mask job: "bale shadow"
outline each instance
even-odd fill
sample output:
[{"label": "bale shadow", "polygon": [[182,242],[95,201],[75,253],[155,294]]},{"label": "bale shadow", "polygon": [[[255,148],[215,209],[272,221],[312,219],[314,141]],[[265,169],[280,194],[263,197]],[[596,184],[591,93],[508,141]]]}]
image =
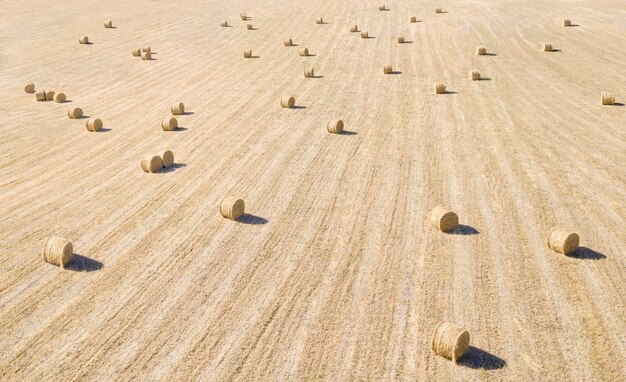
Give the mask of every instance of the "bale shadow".
[{"label": "bale shadow", "polygon": [[195,113],[193,112],[183,112],[182,115],[192,115]]},{"label": "bale shadow", "polygon": [[451,230],[447,231],[446,232],[446,233],[456,235],[474,235],[479,234],[479,231],[472,227],[467,225],[460,224]]},{"label": "bale shadow", "polygon": [[570,24],[569,28],[570,27],[580,27],[580,25],[578,24]]},{"label": "bale shadow", "polygon": [[441,94],[447,95],[451,95],[458,94],[458,92],[454,91],[449,91],[447,90],[443,93]]},{"label": "bale shadow", "polygon": [[474,369],[494,370],[504,368],[506,365],[506,361],[490,353],[472,346],[470,346],[469,350],[458,360],[458,364],[467,367]]},{"label": "bale shadow", "polygon": [[550,51],[545,52],[548,53],[553,53],[562,52],[562,50],[558,49],[553,49]]},{"label": "bale shadow", "polygon": [[493,80],[489,77],[482,77],[478,80],[481,81],[490,81]]},{"label": "bale shadow", "polygon": [[98,133],[103,133],[111,131],[111,129],[109,128],[100,128],[102,129],[95,131]]},{"label": "bale shadow", "polygon": [[568,257],[583,260],[601,260],[607,258],[604,254],[597,252],[589,248],[585,247],[578,247],[576,250],[566,255]]},{"label": "bale shadow", "polygon": [[164,129],[164,132],[182,132],[188,130],[188,129],[184,127],[180,127],[180,126],[172,130],[166,131]]},{"label": "bale shadow", "polygon": [[78,118],[75,119],[82,119],[80,120],[84,119],[88,119],[92,117],[88,115],[84,115]]},{"label": "bale shadow", "polygon": [[377,37],[373,36],[370,36],[366,37],[361,39],[374,39]]},{"label": "bale shadow", "polygon": [[168,173],[173,172],[181,168],[187,167],[186,166],[186,164],[182,163],[175,163],[166,168],[162,168],[159,172],[164,173]]},{"label": "bale shadow", "polygon": [[344,135],[349,136],[356,135],[359,133],[354,131],[349,131],[345,130],[338,134],[340,135]]},{"label": "bale shadow", "polygon": [[288,109],[305,109],[308,107],[300,105],[296,105],[290,108]]},{"label": "bale shadow", "polygon": [[243,215],[239,217],[236,221],[243,224],[254,225],[263,225],[268,223],[268,220],[262,217],[251,214],[245,213]]},{"label": "bale shadow", "polygon": [[68,270],[78,272],[91,272],[99,270],[103,267],[102,263],[98,261],[75,253],[69,263],[65,265],[65,269]]},{"label": "bale shadow", "polygon": [[309,78],[313,78],[316,79],[321,79],[325,77],[320,75],[319,75],[315,75]]},{"label": "bale shadow", "polygon": [[317,55],[313,54],[308,54],[304,56],[301,57],[314,57]]},{"label": "bale shadow", "polygon": [[257,59],[261,57],[257,55],[256,55],[254,55],[248,58]]},{"label": "bale shadow", "polygon": [[400,43],[400,45],[409,44],[413,44],[413,41],[411,40],[405,40],[404,42]]},{"label": "bale shadow", "polygon": [[616,103],[611,104],[613,105],[607,105],[610,106],[615,106],[620,107],[624,106],[624,103],[614,102]]},{"label": "bale shadow", "polygon": [[493,53],[486,53],[482,56],[497,56],[497,54]]},{"label": "bale shadow", "polygon": [[248,30],[252,30],[253,31],[260,30],[256,27],[252,27],[251,29],[246,29]]},{"label": "bale shadow", "polygon": [[394,71],[396,70],[392,71],[392,72],[388,74],[393,75],[398,75],[402,74],[402,71]]}]

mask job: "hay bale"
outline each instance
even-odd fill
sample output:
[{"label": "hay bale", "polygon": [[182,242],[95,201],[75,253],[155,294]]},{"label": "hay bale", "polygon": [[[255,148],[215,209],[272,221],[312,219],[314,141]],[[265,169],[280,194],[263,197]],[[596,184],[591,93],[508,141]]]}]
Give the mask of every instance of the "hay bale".
[{"label": "hay bale", "polygon": [[349,31],[352,33],[358,32],[358,27],[355,23],[355,25],[350,26]]},{"label": "hay bale", "polygon": [[178,126],[178,122],[176,118],[172,117],[167,117],[162,120],[161,126],[164,131],[171,131],[175,130]]},{"label": "hay bale", "polygon": [[284,46],[293,46],[293,41],[290,37],[289,39],[284,40]]},{"label": "hay bale", "polygon": [[436,228],[443,232],[447,232],[453,229],[457,226],[459,222],[457,214],[452,211],[444,206],[438,205],[431,210],[430,217],[431,224]]},{"label": "hay bale", "polygon": [[223,27],[227,27],[229,26],[227,21],[225,21],[220,24],[222,28]]},{"label": "hay bale", "polygon": [[142,52],[150,52],[151,54],[151,50],[150,46],[147,46],[142,48]]},{"label": "hay bale", "polygon": [[280,103],[281,107],[286,108],[293,108],[295,105],[295,98],[290,96],[286,96],[281,98]]},{"label": "hay bale", "polygon": [[252,30],[254,29],[252,24],[247,24],[247,30]]},{"label": "hay bale", "polygon": [[245,204],[243,200],[232,197],[227,197],[220,203],[220,212],[222,216],[229,219],[234,220],[238,219],[240,216],[244,214],[245,210]]},{"label": "hay bale", "polygon": [[299,51],[299,55],[302,56],[309,56],[309,52],[308,48],[300,48]]},{"label": "hay bale", "polygon": [[487,52],[486,47],[482,46],[477,46],[476,49],[476,55],[486,55]]},{"label": "hay bale", "polygon": [[367,39],[369,38],[368,31],[361,31],[361,39]]},{"label": "hay bale", "polygon": [[314,69],[312,68],[308,68],[310,69],[305,69],[304,73],[304,77],[307,78],[313,78],[314,76]]},{"label": "hay bale", "polygon": [[162,158],[162,163],[164,168],[167,168],[173,165],[174,163],[174,155],[172,151],[170,150],[166,150],[163,155]]},{"label": "hay bale", "polygon": [[112,20],[106,20],[104,23],[104,27],[107,28],[113,28]]},{"label": "hay bale", "polygon": [[54,99],[55,93],[54,91],[45,91],[45,100],[48,101],[52,101]]},{"label": "hay bale", "polygon": [[71,119],[77,119],[82,118],[83,114],[83,112],[81,108],[75,107],[74,108],[70,108],[68,111],[68,117]]},{"label": "hay bale", "polygon": [[610,92],[604,92],[603,90],[601,97],[601,104],[604,105],[614,105],[615,103],[615,98],[614,93]]},{"label": "hay bale", "polygon": [[36,99],[36,101],[45,101],[46,99],[45,94],[46,94],[45,90],[41,90],[43,91],[38,91],[35,93]]},{"label": "hay bale", "polygon": [[479,80],[481,79],[481,75],[479,70],[470,70],[468,78],[474,81]]},{"label": "hay bale", "polygon": [[82,44],[87,44],[89,43],[89,39],[88,36],[84,35],[79,38],[79,43]]},{"label": "hay bale", "polygon": [[242,13],[240,14],[240,18],[242,21],[246,21],[248,18],[246,14],[247,13]]},{"label": "hay bale", "polygon": [[144,159],[141,162],[141,167],[145,173],[146,172],[154,173],[156,172],[163,168],[163,161],[161,157],[157,155]]},{"label": "hay bale", "polygon": [[132,56],[136,57],[140,57],[142,52],[141,49],[133,49],[132,52]]},{"label": "hay bale", "polygon": [[553,47],[552,47],[551,43],[543,43],[542,46],[542,50],[546,52],[550,52],[553,51]]},{"label": "hay bale", "polygon": [[142,52],[141,55],[141,59],[144,60],[149,60],[153,59],[151,57],[151,52],[147,51],[149,52]]},{"label": "hay bale", "polygon": [[401,44],[405,43],[405,37],[401,35],[397,36],[397,41],[400,45]]},{"label": "hay bale", "polygon": [[441,14],[443,12],[442,9],[443,8],[435,8],[435,13],[437,14]]},{"label": "hay bale", "polygon": [[43,260],[48,263],[58,266],[60,266],[63,270],[67,264],[73,258],[73,245],[71,241],[65,238],[54,236],[49,236],[44,244],[43,255]]},{"label": "hay bale", "polygon": [[316,19],[316,24],[324,24],[324,21],[322,17],[320,17]]},{"label": "hay bale", "polygon": [[579,242],[579,236],[577,233],[571,232],[567,230],[560,227],[554,227],[550,232],[547,239],[547,243],[549,248],[557,252],[564,254],[568,254],[574,251],[578,248]]},{"label": "hay bale", "polygon": [[327,131],[330,133],[338,134],[342,133],[344,128],[344,124],[342,120],[332,120],[327,123]]},{"label": "hay bale", "polygon": [[417,21],[417,17],[415,16],[411,16],[410,18],[410,22],[412,23],[416,23]]},{"label": "hay bale", "polygon": [[54,102],[59,103],[64,103],[66,100],[66,96],[64,93],[60,92],[56,94],[53,97]]},{"label": "hay bale", "polygon": [[35,85],[32,83],[27,83],[26,85],[25,83],[24,89],[25,93],[31,93],[31,94],[35,92]]},{"label": "hay bale", "polygon": [[380,10],[378,11],[385,11],[386,9],[386,5],[382,4],[384,5],[379,5],[378,9]]},{"label": "hay bale", "polygon": [[435,83],[434,86],[434,90],[435,94],[445,94],[446,90],[446,88],[444,84],[442,83]]},{"label": "hay bale", "polygon": [[442,321],[435,328],[432,339],[432,350],[437,354],[451,360],[456,363],[466,352],[469,348],[470,338],[468,331],[458,324]]},{"label": "hay bale", "polygon": [[562,25],[565,27],[570,27],[571,25],[571,20],[569,19],[563,19],[562,21]]},{"label": "hay bale", "polygon": [[384,65],[383,72],[384,70],[384,74],[391,74],[393,71],[392,65]]},{"label": "hay bale", "polygon": [[252,50],[244,50],[244,58],[251,58],[252,56]]},{"label": "hay bale", "polygon": [[91,132],[96,132],[102,129],[103,127],[103,122],[98,118],[91,118],[87,120],[86,125],[86,129]]},{"label": "hay bale", "polygon": [[177,103],[172,104],[171,109],[172,114],[175,115],[180,115],[184,114],[185,110],[184,104],[181,102]]}]

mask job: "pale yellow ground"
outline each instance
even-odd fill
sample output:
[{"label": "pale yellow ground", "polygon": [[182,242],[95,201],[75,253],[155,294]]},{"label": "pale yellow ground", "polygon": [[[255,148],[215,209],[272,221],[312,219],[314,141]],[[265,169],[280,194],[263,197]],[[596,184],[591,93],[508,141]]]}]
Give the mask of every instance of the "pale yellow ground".
[{"label": "pale yellow ground", "polygon": [[[601,91],[614,91],[618,102],[626,103],[626,2],[610,0],[552,1],[547,0],[387,1],[390,11],[378,12],[378,2],[358,0],[110,1],[4,1],[0,1],[0,356],[0,381],[139,380],[385,381],[392,380],[516,380],[619,381],[626,375],[626,106],[600,106]],[[440,319],[461,323],[471,332],[473,348],[458,366],[431,353],[431,332]],[[51,234],[72,238],[79,260],[66,272],[41,260],[43,241]],[[428,211],[439,202],[454,208],[470,235],[439,233],[427,224]],[[546,234],[556,224],[579,232],[583,248],[569,258],[546,249]],[[172,148],[180,165],[167,173],[149,174],[140,171],[140,158]],[[228,194],[244,198],[249,216],[237,223],[219,217],[219,201]],[[192,114],[179,117],[181,131],[163,132],[158,125],[174,101],[183,101]],[[21,88],[31,80],[39,88],[65,92],[72,103],[38,102]],[[88,133],[82,120],[68,120],[67,109],[75,106],[104,121],[106,132]],[[328,135],[326,121],[342,117],[350,134]],[[131,56],[131,49],[151,45],[156,60],[148,62]],[[301,108],[287,111],[277,105],[282,95],[294,95]],[[470,69],[478,69],[491,80],[472,82],[466,78]],[[440,80],[454,94],[436,96],[431,87]],[[375,38],[365,40],[347,30],[354,23]],[[238,17],[245,10],[258,30],[248,31]],[[474,56],[475,46],[484,44],[493,56]],[[305,79],[302,71],[311,65],[321,78]],[[558,53],[539,52],[541,42],[551,42]],[[383,64],[392,64],[398,75],[382,75]],[[308,47],[314,57],[298,57],[300,47]],[[103,20],[112,19],[117,29],[103,29]],[[88,35],[93,45],[78,45],[82,34]],[[563,17],[571,18],[576,27],[561,27]],[[251,49],[258,58],[243,59],[244,49]],[[396,44],[397,34],[403,34],[410,43]],[[299,47],[282,46],[289,36]],[[448,13],[434,15],[438,4]],[[321,15],[329,24],[314,24]],[[233,28],[218,27],[226,19]],[[413,14],[422,22],[408,23]]]}]

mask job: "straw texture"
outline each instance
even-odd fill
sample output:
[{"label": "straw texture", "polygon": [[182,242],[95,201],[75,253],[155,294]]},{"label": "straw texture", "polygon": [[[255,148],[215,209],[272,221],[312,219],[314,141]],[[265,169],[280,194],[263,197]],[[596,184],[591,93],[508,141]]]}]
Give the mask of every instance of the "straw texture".
[{"label": "straw texture", "polygon": [[286,108],[293,108],[295,105],[295,98],[290,96],[286,96],[281,98],[280,103],[281,107]]},{"label": "straw texture", "polygon": [[442,83],[435,83],[434,86],[434,90],[435,94],[444,94],[446,90],[446,88],[444,84]]},{"label": "straw texture", "polygon": [[25,93],[31,93],[31,94],[35,92],[35,85],[32,83],[27,83],[26,85],[25,83],[24,89]]},{"label": "straw texture", "polygon": [[435,328],[432,339],[432,350],[437,354],[455,362],[457,362],[465,353],[469,349],[470,339],[469,333],[460,325],[444,321],[439,323]]},{"label": "straw texture", "polygon": [[610,92],[602,92],[601,100],[601,104],[604,105],[613,105],[615,102],[615,98],[614,93]]},{"label": "straw texture", "polygon": [[172,117],[167,117],[162,120],[161,126],[164,131],[171,131],[175,130],[178,126],[178,122],[176,118]]},{"label": "straw texture", "polygon": [[549,248],[557,252],[564,254],[568,254],[574,251],[578,248],[579,242],[579,234],[572,232],[560,227],[554,227],[550,232],[548,236],[547,243]]},{"label": "straw texture", "polygon": [[181,102],[177,103],[174,103],[171,107],[171,111],[173,115],[180,115],[184,114],[185,110],[184,104]]},{"label": "straw texture", "polygon": [[430,217],[431,224],[436,228],[444,232],[449,231],[453,229],[457,226],[459,222],[457,214],[452,211],[444,206],[438,205],[431,210]]},{"label": "straw texture", "polygon": [[68,117],[71,119],[78,119],[82,117],[83,116],[83,112],[81,108],[75,107],[74,108],[70,108],[68,111]]},{"label": "straw texture", "polygon": [[167,168],[173,165],[174,163],[174,155],[172,151],[170,150],[166,150],[163,154],[162,159],[162,163],[164,168]]},{"label": "straw texture", "polygon": [[141,167],[145,173],[146,172],[154,173],[156,172],[163,168],[163,161],[161,157],[157,155],[144,159],[141,162]]},{"label": "straw texture", "polygon": [[65,238],[55,236],[51,236],[45,241],[43,252],[43,260],[51,264],[59,266],[64,269],[73,256],[73,246],[72,242]]},{"label": "straw texture", "polygon": [[98,118],[91,118],[87,120],[86,125],[86,129],[91,132],[96,132],[102,129],[103,127],[103,122]]},{"label": "straw texture", "polygon": [[343,132],[344,126],[344,122],[341,120],[332,120],[327,123],[327,131],[330,133],[339,134]]},{"label": "straw texture", "polygon": [[245,204],[243,200],[232,197],[226,197],[221,203],[220,208],[220,212],[222,216],[229,219],[234,220],[238,219],[240,216],[244,214],[245,210]]}]

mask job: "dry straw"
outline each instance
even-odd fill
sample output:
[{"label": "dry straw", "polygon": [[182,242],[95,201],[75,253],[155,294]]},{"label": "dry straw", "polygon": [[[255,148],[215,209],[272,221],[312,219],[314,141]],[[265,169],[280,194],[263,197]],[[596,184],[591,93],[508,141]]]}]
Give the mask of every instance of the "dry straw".
[{"label": "dry straw", "polygon": [[161,157],[157,155],[144,159],[141,162],[141,167],[145,173],[146,172],[154,173],[156,172],[163,168],[163,161]]},{"label": "dry straw", "polygon": [[392,65],[384,65],[383,70],[384,74],[391,74],[393,71]]},{"label": "dry straw", "polygon": [[386,9],[386,5],[382,4],[384,5],[379,5],[378,9],[380,10],[378,11],[385,11]]},{"label": "dry straw", "polygon": [[254,29],[252,24],[247,24],[247,30],[252,30]]},{"label": "dry straw", "polygon": [[248,18],[246,14],[247,13],[242,13],[241,12],[240,17],[242,21],[246,21]]},{"label": "dry straw", "polygon": [[344,128],[344,124],[342,120],[332,120],[327,123],[327,130],[329,133],[338,134],[342,133]]},{"label": "dry straw", "polygon": [[578,248],[579,242],[579,235],[576,233],[567,230],[560,227],[553,227],[548,236],[547,243],[549,248],[557,252],[564,254],[568,254],[574,251]]},{"label": "dry straw", "polygon": [[151,50],[150,46],[147,46],[142,48],[142,52],[150,52],[151,54]]},{"label": "dry straw", "polygon": [[88,36],[84,35],[86,36],[81,36],[79,39],[79,43],[82,44],[87,44],[89,43],[89,39]]},{"label": "dry straw", "polygon": [[43,260],[51,264],[59,266],[64,270],[67,263],[73,258],[73,246],[72,242],[65,238],[55,236],[51,236],[45,241],[43,252]]},{"label": "dry straw", "polygon": [[221,27],[228,27],[228,23],[229,22],[225,21],[221,23]]},{"label": "dry straw", "polygon": [[176,118],[172,117],[167,117],[162,120],[161,126],[164,131],[171,131],[175,130],[178,126],[178,122]]},{"label": "dry straw", "polygon": [[410,22],[412,23],[416,23],[417,21],[417,17],[415,16],[411,16],[410,18]]},{"label": "dry straw", "polygon": [[553,47],[552,47],[551,43],[543,43],[542,46],[542,50],[546,52],[550,52],[553,51]]},{"label": "dry straw", "polygon": [[316,19],[316,24],[324,24],[324,21],[322,17],[320,17]]},{"label": "dry straw", "polygon": [[162,159],[162,163],[164,168],[167,168],[173,165],[174,163],[174,155],[172,151],[170,150],[166,150],[163,154]]},{"label": "dry straw", "polygon": [[284,46],[293,46],[293,41],[290,37],[289,39],[284,40]]},{"label": "dry straw", "polygon": [[435,13],[438,14],[442,13],[442,8],[435,8]]},{"label": "dry straw", "polygon": [[245,204],[243,200],[232,197],[227,197],[220,203],[220,212],[222,216],[229,219],[234,220],[238,219],[240,216],[244,214],[245,210]]},{"label": "dry straw", "polygon": [[430,216],[430,220],[432,225],[436,228],[444,232],[449,231],[453,229],[457,226],[459,222],[457,214],[452,211],[444,206],[438,205],[431,210]]},{"label": "dry straw", "polygon": [[41,90],[43,91],[38,91],[35,93],[36,101],[45,101],[46,99],[45,94],[46,94],[45,90]]},{"label": "dry straw", "polygon": [[45,91],[45,100],[48,101],[52,101],[54,99],[55,93],[54,91]]},{"label": "dry straw", "polygon": [[66,96],[64,93],[60,92],[56,94],[55,94],[53,98],[56,103],[64,103],[66,100]]},{"label": "dry straw", "polygon": [[302,56],[309,56],[309,52],[308,48],[302,48],[300,49],[299,50],[299,55]]},{"label": "dry straw", "polygon": [[175,115],[180,115],[184,114],[185,110],[184,104],[181,102],[177,103],[172,104],[171,109],[172,114]]},{"label": "dry straw", "polygon": [[562,21],[562,25],[565,27],[570,27],[571,25],[571,20],[569,19],[563,19]]},{"label": "dry straw", "polygon": [[286,108],[293,108],[295,105],[295,98],[290,96],[286,96],[281,98],[280,103],[281,107]]},{"label": "dry straw", "polygon": [[87,120],[86,125],[86,129],[91,132],[95,132],[101,130],[103,127],[103,122],[98,118],[91,118]]},{"label": "dry straw", "polygon": [[435,94],[445,94],[446,90],[446,88],[444,84],[442,83],[435,83],[434,86],[434,90]]},{"label": "dry straw", "polygon": [[113,28],[113,25],[112,20],[106,20],[104,23],[104,27],[107,28]]},{"label": "dry straw", "polygon": [[31,93],[31,94],[35,92],[35,85],[32,83],[27,83],[26,85],[25,83],[24,89],[25,93]]},{"label": "dry straw", "polygon": [[604,105],[611,105],[615,104],[615,98],[614,93],[610,92],[604,92],[603,90],[601,97],[601,104]]},{"label": "dry straw", "polygon": [[476,49],[476,55],[486,55],[487,52],[486,47],[482,46],[477,46]]},{"label": "dry straw", "polygon": [[453,323],[442,321],[435,328],[432,339],[432,350],[437,354],[455,362],[457,362],[466,352],[469,348],[470,338],[469,332],[461,326]]},{"label": "dry straw", "polygon": [[149,60],[153,59],[151,57],[151,52],[147,51],[146,53],[146,51],[141,53],[141,59],[144,60]]},{"label": "dry straw", "polygon": [[132,56],[139,57],[140,57],[142,52],[141,53],[141,49],[133,49],[132,52]]},{"label": "dry straw", "polygon": [[358,26],[356,25],[352,25],[349,30],[349,31],[353,33],[358,32]]},{"label": "dry straw", "polygon": [[314,76],[314,69],[312,68],[308,68],[310,69],[305,69],[304,73],[304,77],[307,78],[313,78]]},{"label": "dry straw", "polygon": [[244,58],[251,58],[252,56],[252,50],[244,50]]},{"label": "dry straw", "polygon": [[481,75],[479,70],[471,70],[468,75],[469,79],[470,79],[474,81],[479,80],[481,79]]},{"label": "dry straw", "polygon": [[369,38],[368,31],[361,31],[361,37],[362,39],[366,39]]},{"label": "dry straw", "polygon": [[82,118],[83,114],[83,112],[81,108],[75,107],[74,108],[70,108],[68,111],[68,117],[71,119],[77,119]]},{"label": "dry straw", "polygon": [[405,43],[405,37],[401,35],[397,36],[397,41],[400,45],[401,44]]}]

